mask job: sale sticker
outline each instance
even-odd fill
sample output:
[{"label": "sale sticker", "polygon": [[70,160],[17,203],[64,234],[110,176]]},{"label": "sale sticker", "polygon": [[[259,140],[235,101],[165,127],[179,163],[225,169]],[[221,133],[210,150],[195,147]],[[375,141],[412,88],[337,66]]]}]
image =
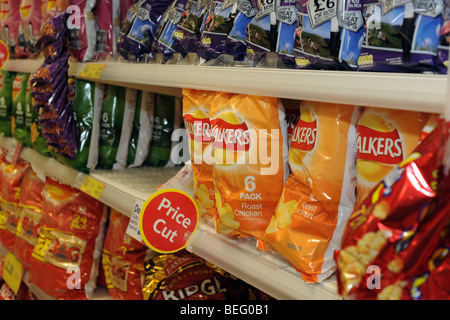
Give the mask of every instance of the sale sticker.
[{"label": "sale sticker", "polygon": [[164,189],[156,192],[146,200],[140,211],[139,220],[139,226],[140,234],[144,243],[156,252],[163,253],[170,253],[178,251],[184,248],[197,227],[199,218],[198,209],[194,200],[186,192],[175,189]]},{"label": "sale sticker", "polygon": [[9,61],[10,55],[8,46],[4,42],[0,40],[0,69],[2,69],[6,64]]}]

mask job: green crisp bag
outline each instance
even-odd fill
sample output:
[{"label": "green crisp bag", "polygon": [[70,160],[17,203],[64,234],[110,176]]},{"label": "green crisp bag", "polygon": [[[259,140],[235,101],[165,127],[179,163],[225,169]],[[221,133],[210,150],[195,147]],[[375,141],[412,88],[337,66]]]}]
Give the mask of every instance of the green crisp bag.
[{"label": "green crisp bag", "polygon": [[147,91],[139,91],[138,93],[135,113],[132,133],[128,150],[127,167],[137,167],[142,166],[147,158],[149,151],[152,136],[154,120],[155,94]]},{"label": "green crisp bag", "polygon": [[30,75],[29,73],[17,73],[15,79],[13,83],[12,106],[12,110],[11,129],[12,135],[17,141],[23,145],[27,145],[26,134],[26,122],[25,117],[27,100],[27,96],[28,82]]},{"label": "green crisp bag", "polygon": [[15,72],[9,72],[4,70],[0,70],[0,134],[9,137],[12,135],[11,129],[12,109],[12,91],[13,84],[16,74]]},{"label": "green crisp bag", "polygon": [[68,83],[70,90],[69,99],[71,100],[75,119],[77,123],[77,130],[79,145],[79,149],[74,159],[69,159],[58,153],[53,156],[63,163],[79,171],[88,173],[96,167],[98,160],[98,151],[100,127],[100,115],[104,92],[104,85],[98,85],[94,82],[87,81],[73,78],[69,78]]},{"label": "green crisp bag", "polygon": [[32,149],[33,149],[39,153],[46,156],[50,156],[50,151],[45,139],[42,135],[42,127],[38,121],[39,117],[39,113],[34,109],[34,101],[31,95],[31,89],[27,96],[27,105],[31,105],[31,108],[26,110],[25,119],[26,124],[27,128],[29,125],[29,137]]},{"label": "green crisp bag", "polygon": [[116,156],[119,145],[121,134],[125,104],[125,98],[126,88],[112,85],[107,85],[105,91],[105,96],[101,112],[100,129],[99,156],[98,163],[100,168],[103,169],[111,170],[116,160]]},{"label": "green crisp bag", "polygon": [[154,118],[154,125],[149,154],[147,160],[150,165],[160,167],[164,166],[169,162],[172,144],[171,137],[174,129],[175,111],[175,102],[176,98],[172,96],[160,94],[156,94],[156,98]]}]

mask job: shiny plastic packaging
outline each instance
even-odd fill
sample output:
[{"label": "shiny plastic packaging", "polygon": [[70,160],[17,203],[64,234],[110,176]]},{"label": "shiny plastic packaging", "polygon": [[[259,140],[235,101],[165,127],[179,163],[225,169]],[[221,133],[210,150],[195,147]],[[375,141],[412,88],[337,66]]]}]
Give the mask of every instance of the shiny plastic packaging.
[{"label": "shiny plastic packaging", "polygon": [[355,183],[356,171],[354,167],[354,148],[356,140],[356,132],[355,125],[360,113],[360,108],[348,105],[304,101],[300,102],[300,117],[290,141],[289,162],[291,173],[284,186],[283,192],[276,207],[275,212],[266,230],[264,239],[291,263],[293,267],[301,273],[302,279],[308,282],[320,282],[332,275],[336,268],[333,255],[335,250],[339,248],[342,235],[347,220],[352,212],[355,201]]},{"label": "shiny plastic packaging", "polygon": [[[442,131],[442,121],[437,128],[429,134],[405,160],[394,168],[369,194],[354,210],[348,221],[342,241],[341,249],[336,251],[335,255],[338,267],[338,292],[348,299],[413,299],[420,298],[420,284],[424,282],[416,279],[422,278],[429,268],[434,269],[431,263],[436,252],[445,240],[449,217],[448,202],[449,178],[442,174],[440,167],[444,150],[443,145],[449,135]],[[438,259],[433,262],[437,264]]]}]

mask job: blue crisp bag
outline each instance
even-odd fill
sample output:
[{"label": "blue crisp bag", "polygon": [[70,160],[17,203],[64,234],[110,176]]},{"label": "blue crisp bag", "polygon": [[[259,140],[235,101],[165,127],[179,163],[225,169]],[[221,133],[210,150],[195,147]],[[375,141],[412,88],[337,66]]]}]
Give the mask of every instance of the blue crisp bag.
[{"label": "blue crisp bag", "polygon": [[257,9],[254,3],[250,0],[238,0],[237,5],[237,11],[236,16],[234,20],[233,26],[225,42],[224,53],[233,56],[234,61],[243,61],[246,55],[247,45],[247,28],[252,19],[256,15]]},{"label": "blue crisp bag", "polygon": [[402,1],[370,0],[364,0],[363,15],[366,21],[366,25],[361,50],[361,54],[358,65],[358,70],[363,71],[417,72],[437,72],[435,63],[438,52],[439,37],[442,23],[442,17],[443,5],[442,1],[428,0],[406,0]]}]

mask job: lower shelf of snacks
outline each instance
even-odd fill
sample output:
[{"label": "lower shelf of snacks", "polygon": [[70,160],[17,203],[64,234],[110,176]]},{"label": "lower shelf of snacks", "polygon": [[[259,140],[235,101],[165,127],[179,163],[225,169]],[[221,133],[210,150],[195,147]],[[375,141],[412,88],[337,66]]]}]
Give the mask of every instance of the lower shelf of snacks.
[{"label": "lower shelf of snacks", "polygon": [[[255,241],[248,238],[239,240],[217,234],[212,226],[208,221],[202,220],[186,247],[186,252],[202,258],[219,267],[255,290],[262,292],[275,299],[338,299],[336,279],[332,277],[320,284],[309,284],[302,280],[299,275],[289,264],[286,260],[276,253],[268,253],[257,249]],[[50,177],[79,190],[87,176],[104,186],[99,199],[103,204],[109,207],[111,211],[108,223],[111,227],[113,213],[121,217],[116,219],[121,221],[121,229],[125,232],[134,207],[138,203],[143,203],[161,185],[165,183],[180,171],[180,166],[163,168],[157,168],[145,167],[121,170],[95,170],[89,175],[79,172],[60,163],[54,159],[44,156],[29,148],[22,148],[20,152],[20,158],[28,162],[35,173],[43,179]],[[29,280],[27,269],[23,275],[23,281],[37,299],[56,299]],[[107,286],[97,285],[95,291],[89,295],[89,299],[110,299]],[[11,138],[0,137],[0,146],[10,151],[15,147],[15,140]],[[0,249],[0,256],[6,257],[8,249],[2,245]],[[143,246],[129,236],[128,242]],[[155,254],[146,252],[145,257],[151,256]],[[111,259],[117,268],[117,259]]]}]

